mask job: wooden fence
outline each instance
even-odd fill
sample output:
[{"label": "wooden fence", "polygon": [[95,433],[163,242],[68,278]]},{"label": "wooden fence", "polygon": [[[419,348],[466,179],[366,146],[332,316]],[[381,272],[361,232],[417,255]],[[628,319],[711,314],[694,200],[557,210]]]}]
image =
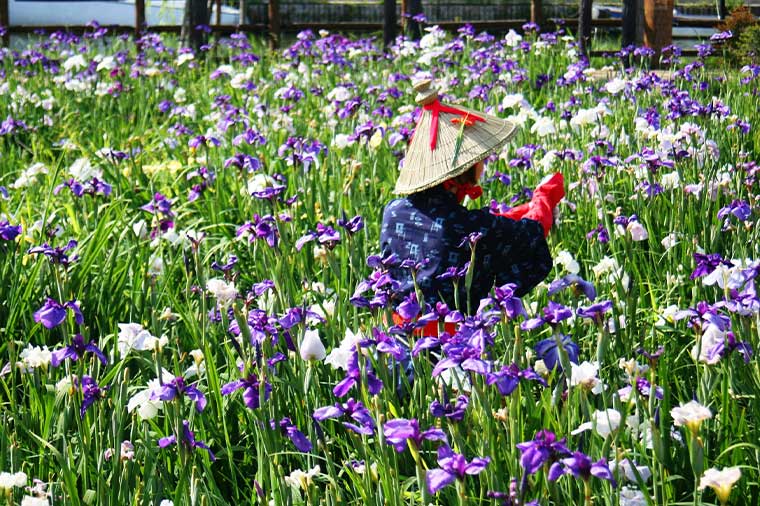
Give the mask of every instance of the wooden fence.
[{"label": "wooden fence", "polygon": [[[213,33],[228,34],[237,32],[266,34],[273,40],[278,40],[282,32],[296,32],[307,29],[316,31],[324,29],[332,32],[379,31],[383,29],[383,22],[294,22],[288,19],[281,19],[279,0],[267,0],[267,22],[250,23],[237,25],[221,25],[220,21],[222,0],[216,0],[216,19],[212,19],[211,29]],[[523,19],[515,19],[435,21],[435,24],[447,30],[455,30],[466,24],[472,25],[476,30],[499,31],[518,29],[527,22],[541,22],[544,18],[540,0],[531,0],[529,12],[529,16]],[[11,34],[27,34],[42,30],[48,33],[55,31],[68,31],[74,33],[82,33],[93,30],[87,26],[18,26],[10,25],[9,0],[0,0],[0,27],[5,28],[1,43],[7,47]],[[182,25],[164,25],[146,26],[145,0],[136,0],[134,22],[133,26],[117,25],[107,27],[111,33],[120,33],[131,32],[137,35],[146,31],[180,33]],[[696,27],[713,27],[716,21],[707,19],[686,19],[678,21],[679,26]],[[595,27],[619,28],[623,25],[621,19],[594,19],[591,24]],[[561,18],[554,21],[571,26],[577,26],[578,18]],[[592,55],[602,55],[599,51]]]}]

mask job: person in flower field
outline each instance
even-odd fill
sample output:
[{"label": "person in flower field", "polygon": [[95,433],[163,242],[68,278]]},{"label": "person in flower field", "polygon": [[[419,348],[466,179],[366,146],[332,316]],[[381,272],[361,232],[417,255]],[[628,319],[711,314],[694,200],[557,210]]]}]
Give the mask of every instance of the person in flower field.
[{"label": "person in flower field", "polygon": [[427,304],[446,303],[452,310],[458,304],[460,310],[475,309],[481,299],[487,297],[493,287],[513,282],[516,296],[524,295],[546,277],[552,268],[552,259],[545,239],[552,225],[554,208],[564,196],[564,180],[560,172],[551,176],[535,190],[530,202],[503,212],[496,212],[486,208],[470,210],[463,205],[464,198],[477,199],[483,192],[478,183],[484,171],[483,160],[510,140],[516,132],[516,126],[508,121],[462,107],[454,107],[442,104],[430,80],[415,84],[416,100],[422,109],[393,192],[401,196],[388,203],[384,210],[380,241],[384,256],[395,254],[400,260],[410,260],[390,272],[400,282],[399,295],[406,296],[415,291],[415,280]]}]

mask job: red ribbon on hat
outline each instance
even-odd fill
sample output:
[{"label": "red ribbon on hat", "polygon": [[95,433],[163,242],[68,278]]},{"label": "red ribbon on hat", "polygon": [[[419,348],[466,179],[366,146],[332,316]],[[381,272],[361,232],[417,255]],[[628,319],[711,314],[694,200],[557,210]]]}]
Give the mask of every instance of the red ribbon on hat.
[{"label": "red ribbon on hat", "polygon": [[437,142],[437,133],[440,113],[446,113],[455,115],[463,118],[455,118],[453,119],[463,123],[468,126],[477,121],[485,122],[485,119],[472,113],[441,104],[436,98],[433,102],[423,105],[423,109],[431,112],[432,116],[431,120],[430,139],[430,144],[431,150],[435,150]]}]

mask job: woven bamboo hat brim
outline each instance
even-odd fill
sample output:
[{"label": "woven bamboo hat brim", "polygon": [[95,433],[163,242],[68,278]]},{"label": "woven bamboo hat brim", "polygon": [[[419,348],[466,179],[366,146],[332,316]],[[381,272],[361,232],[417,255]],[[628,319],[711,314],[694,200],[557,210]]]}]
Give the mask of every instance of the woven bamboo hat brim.
[{"label": "woven bamboo hat brim", "polygon": [[[439,111],[435,149],[431,149],[431,132],[434,112],[425,106],[438,100],[438,93],[431,85],[431,81],[425,80],[413,86],[417,93],[415,100],[423,108],[396,183],[394,193],[401,195],[411,194],[431,188],[465,172],[472,166],[500,148],[514,136],[517,129],[515,124],[492,115],[482,113],[466,107],[443,105],[445,109],[455,108],[461,114]],[[460,120],[467,117],[483,119],[463,127]]]}]

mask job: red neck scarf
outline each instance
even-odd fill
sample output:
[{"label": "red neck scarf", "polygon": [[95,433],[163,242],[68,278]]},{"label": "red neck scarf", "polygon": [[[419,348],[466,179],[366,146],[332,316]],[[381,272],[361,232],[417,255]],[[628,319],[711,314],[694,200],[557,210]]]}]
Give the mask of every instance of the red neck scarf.
[{"label": "red neck scarf", "polygon": [[478,198],[482,195],[483,191],[479,185],[470,183],[459,183],[453,180],[448,180],[443,183],[444,190],[455,192],[457,200],[460,204],[464,201],[465,196],[466,196],[473,200]]}]

